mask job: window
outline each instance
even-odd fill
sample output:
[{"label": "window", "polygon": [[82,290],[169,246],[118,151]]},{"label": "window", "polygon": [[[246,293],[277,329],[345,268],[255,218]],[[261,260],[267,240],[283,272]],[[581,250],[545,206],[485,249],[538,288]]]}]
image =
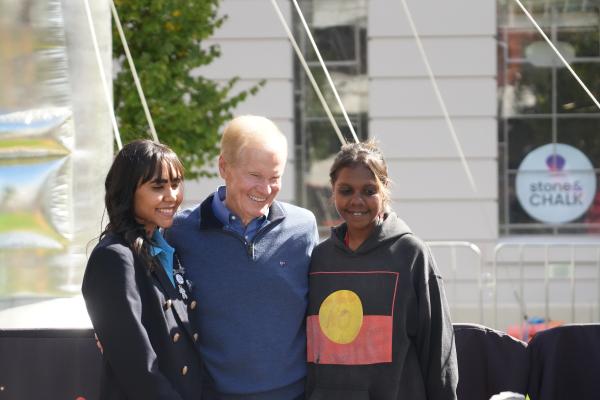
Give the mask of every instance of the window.
[{"label": "window", "polygon": [[[596,189],[600,164],[600,111],[561,62],[516,3],[510,0],[498,0],[498,67],[499,103],[500,233],[505,235],[520,234],[582,234],[600,231],[600,192],[591,189],[587,196],[592,204],[577,216],[560,223],[553,223],[542,220],[531,213],[519,198],[515,182],[524,159],[535,149],[548,144],[565,144],[581,152],[591,163],[590,173]],[[538,0],[524,3],[539,24],[595,96],[600,95],[600,2],[585,0],[544,1]]]}]

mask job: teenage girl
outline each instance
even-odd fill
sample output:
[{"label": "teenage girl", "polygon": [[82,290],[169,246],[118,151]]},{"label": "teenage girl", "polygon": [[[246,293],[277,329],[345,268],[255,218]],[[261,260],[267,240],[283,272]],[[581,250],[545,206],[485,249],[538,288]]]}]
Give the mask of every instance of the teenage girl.
[{"label": "teenage girl", "polygon": [[428,248],[389,207],[389,181],[386,164],[381,152],[372,142],[345,145],[338,154],[330,170],[334,204],[344,223],[332,229],[331,237],[316,247],[311,261],[307,326],[307,355],[308,361],[307,400],[391,400],[408,399],[413,400],[456,399],[458,373],[453,331],[440,273]]},{"label": "teenage girl", "polygon": [[196,303],[190,296],[190,285],[172,247],[167,244],[159,229],[171,226],[175,213],[183,198],[183,167],[175,153],[165,146],[146,140],[138,140],[126,145],[116,156],[105,180],[105,204],[109,221],[90,257],[86,268],[82,289],[89,315],[103,350],[103,370],[101,384],[101,399],[163,399],[184,400],[201,398],[202,364],[196,346],[198,336],[187,310],[196,307]]}]

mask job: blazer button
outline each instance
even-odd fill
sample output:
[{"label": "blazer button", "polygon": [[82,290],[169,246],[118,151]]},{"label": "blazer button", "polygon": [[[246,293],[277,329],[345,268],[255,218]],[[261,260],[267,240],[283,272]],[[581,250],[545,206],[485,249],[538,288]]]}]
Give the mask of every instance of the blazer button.
[{"label": "blazer button", "polygon": [[172,300],[170,299],[168,299],[163,305],[164,310],[167,310],[171,308],[172,304]]},{"label": "blazer button", "polygon": [[178,342],[179,338],[180,340],[180,335],[179,333],[175,333],[173,336],[173,341],[174,343]]},{"label": "blazer button", "polygon": [[188,367],[186,366],[184,366],[181,371],[182,375],[186,376],[184,375],[186,375],[188,371]]},{"label": "blazer button", "polygon": [[194,333],[193,336],[193,341],[195,342],[197,341],[199,336],[198,337],[198,333]]},{"label": "blazer button", "polygon": [[197,305],[197,301],[195,300],[193,300],[190,304],[190,306],[189,306],[191,310],[194,310],[195,309]]}]

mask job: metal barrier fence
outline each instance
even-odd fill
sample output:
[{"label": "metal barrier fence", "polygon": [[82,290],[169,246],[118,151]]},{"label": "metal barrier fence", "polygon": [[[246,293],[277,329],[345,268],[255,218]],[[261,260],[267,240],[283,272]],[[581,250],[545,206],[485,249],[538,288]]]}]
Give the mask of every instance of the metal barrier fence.
[{"label": "metal barrier fence", "polygon": [[427,244],[435,255],[435,249],[439,249],[441,248],[448,249],[450,253],[450,266],[452,273],[451,278],[446,280],[453,286],[454,293],[457,283],[458,260],[457,251],[460,249],[465,249],[475,255],[476,259],[477,280],[478,294],[478,307],[479,323],[483,323],[483,286],[482,282],[483,264],[483,260],[481,251],[479,247],[473,243],[464,241],[426,241]]},{"label": "metal barrier fence", "polygon": [[[524,298],[525,292],[525,264],[543,265],[544,269],[543,281],[544,287],[544,318],[547,323],[550,319],[550,281],[559,279],[551,277],[550,270],[555,265],[562,265],[568,261],[571,323],[575,321],[575,285],[576,281],[575,271],[578,267],[596,264],[597,296],[596,304],[599,321],[600,319],[600,242],[572,242],[550,241],[548,242],[533,242],[501,243],[495,246],[494,251],[492,279],[493,279],[493,316],[494,326],[498,327],[498,266],[502,264],[510,266],[519,266],[519,285],[518,300],[522,315],[526,315]],[[503,261],[499,259],[500,253],[514,247],[517,252],[517,261]],[[538,249],[543,251],[542,259],[525,260],[525,250]],[[595,251],[595,256],[579,261],[577,259],[577,249],[585,249]],[[549,256],[551,249],[563,249],[557,260]],[[568,255],[569,259],[565,260],[565,255]]]}]

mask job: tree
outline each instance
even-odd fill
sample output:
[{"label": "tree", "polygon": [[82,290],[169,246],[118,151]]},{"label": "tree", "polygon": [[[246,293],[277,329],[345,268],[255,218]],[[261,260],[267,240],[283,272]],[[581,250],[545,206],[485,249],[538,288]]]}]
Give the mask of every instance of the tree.
[{"label": "tree", "polygon": [[[234,90],[238,78],[232,78],[225,83],[217,83],[199,75],[197,68],[207,65],[221,55],[218,45],[203,46],[201,42],[211,36],[222,24],[225,18],[216,16],[220,0],[116,0],[115,3],[160,141],[170,146],[181,158],[186,168],[186,176],[192,178],[208,174],[204,165],[218,154],[219,135],[218,130],[232,115],[232,110],[250,94],[255,94],[264,81],[246,90]],[[124,143],[142,137],[150,138],[149,128],[132,77],[117,30],[113,26],[113,56],[119,67],[117,75],[113,82],[115,111]]]}]

